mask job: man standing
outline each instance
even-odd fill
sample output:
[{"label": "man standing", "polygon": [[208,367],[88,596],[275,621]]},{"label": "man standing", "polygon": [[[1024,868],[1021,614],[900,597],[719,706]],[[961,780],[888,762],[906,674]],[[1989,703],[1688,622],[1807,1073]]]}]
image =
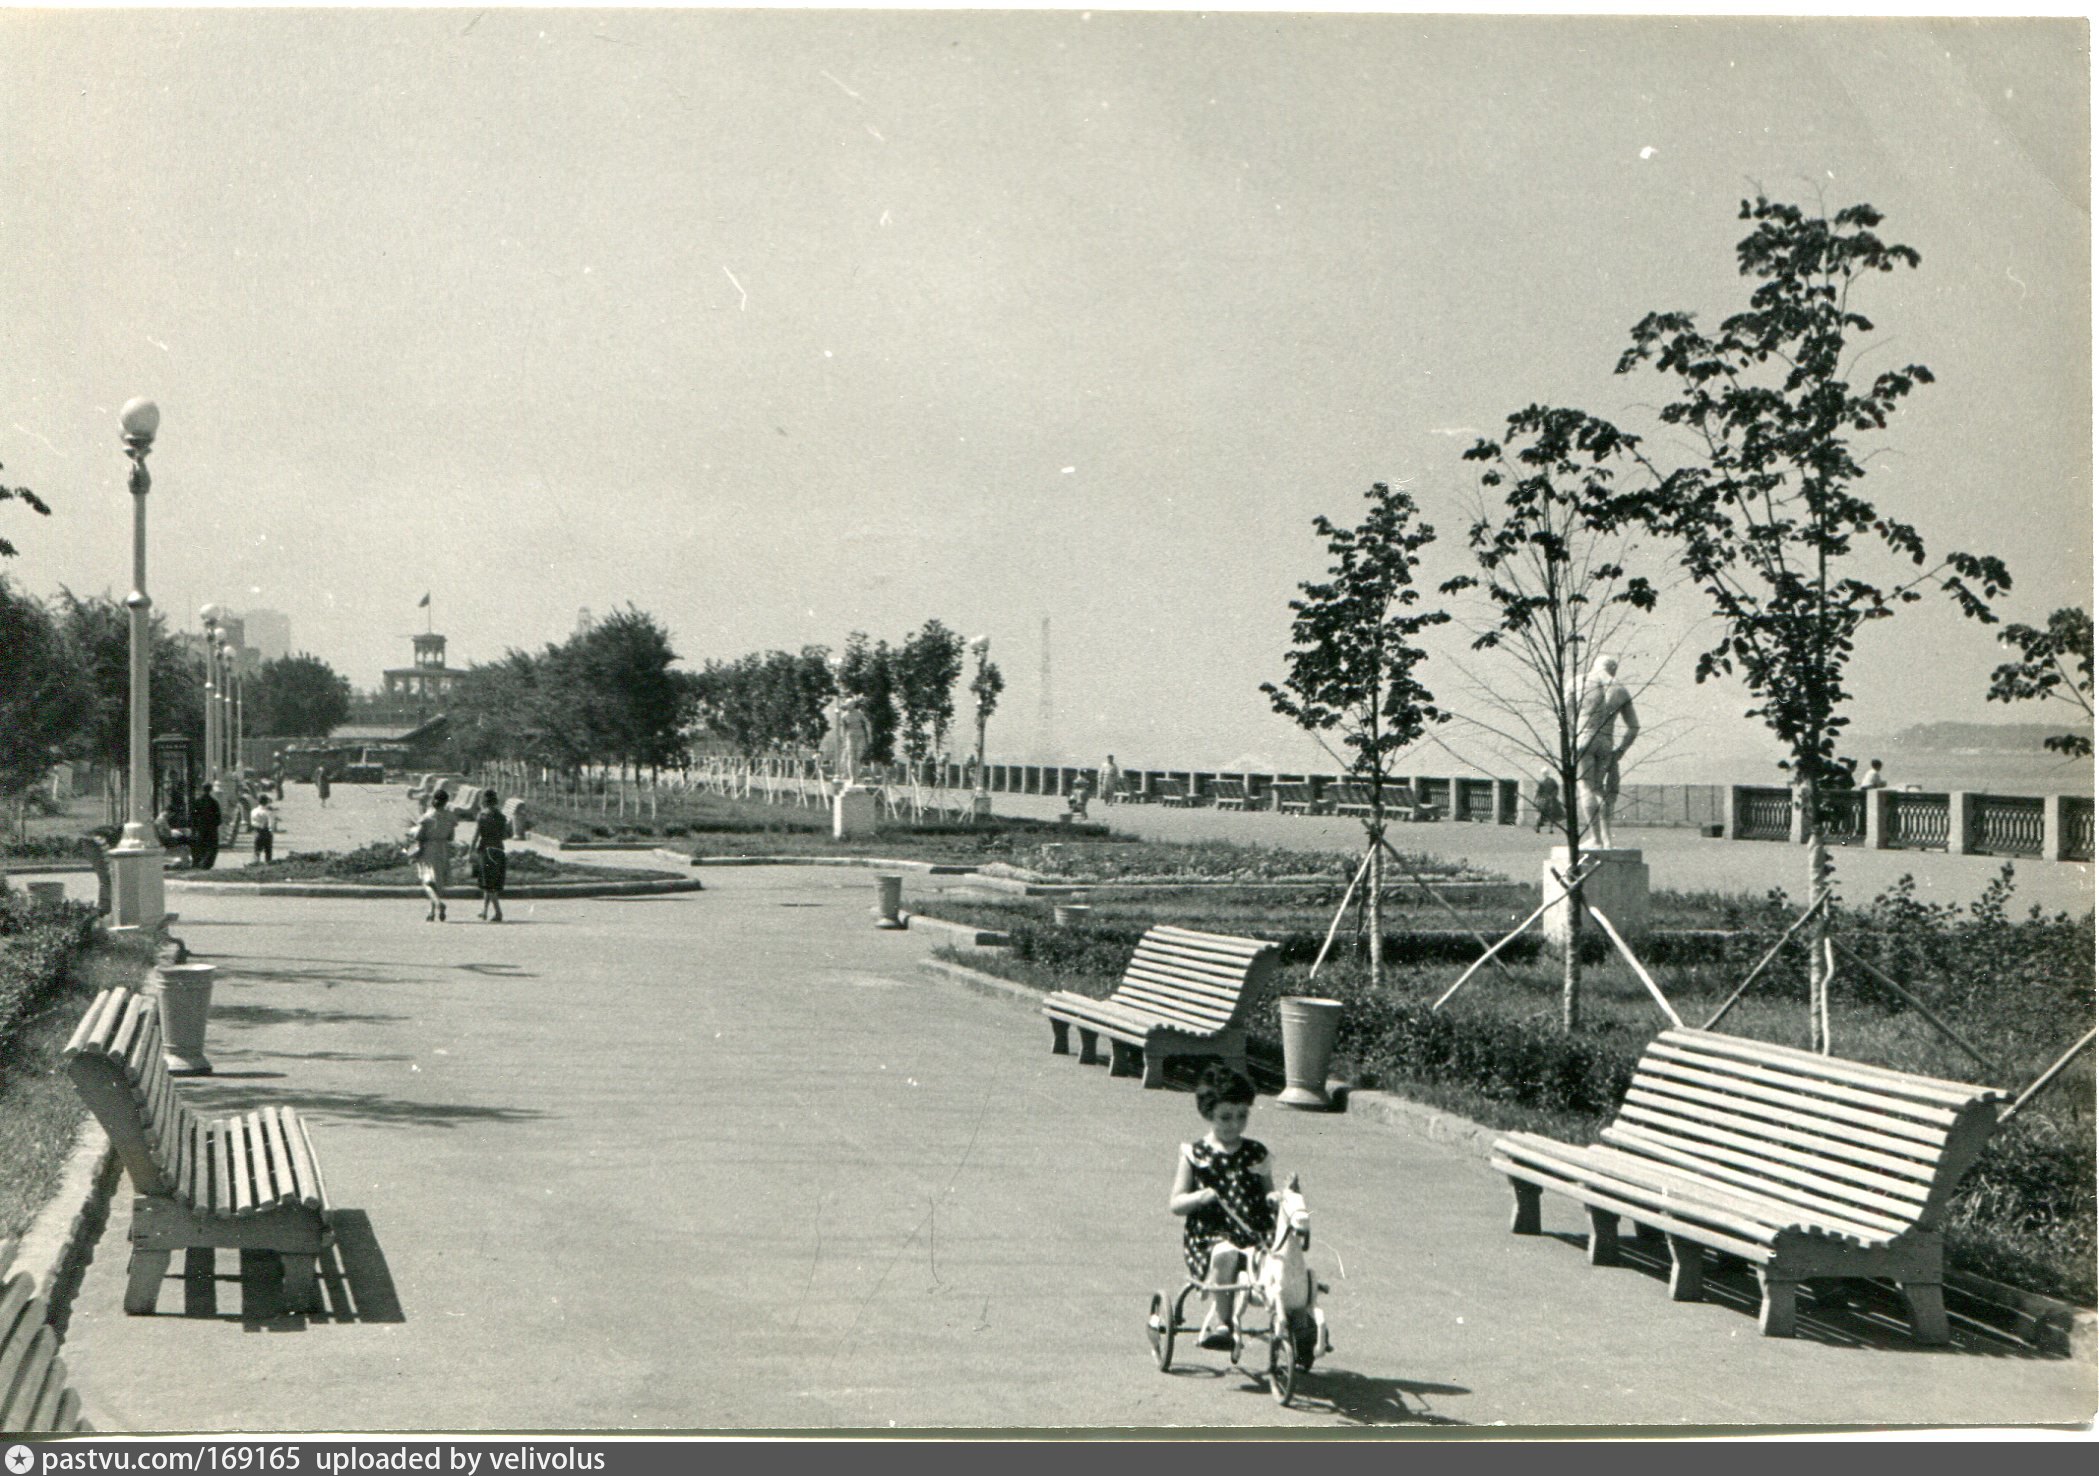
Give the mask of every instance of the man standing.
[{"label": "man standing", "polygon": [[[1617,659],[1605,656],[1596,662],[1583,686],[1579,706],[1580,747],[1577,754],[1578,799],[1584,831],[1600,848],[1613,848],[1612,817],[1620,786],[1621,760],[1639,733],[1639,724],[1628,689],[1617,680]],[[1618,738],[1616,730],[1620,718],[1624,724],[1623,739]]]},{"label": "man standing", "polygon": [[1119,800],[1121,792],[1121,772],[1114,755],[1109,754],[1101,771],[1100,778],[1100,796],[1104,804],[1113,804]]},{"label": "man standing", "polygon": [[208,786],[197,791],[190,809],[191,831],[190,843],[193,870],[209,870],[214,866],[219,847],[222,818],[221,808]]}]

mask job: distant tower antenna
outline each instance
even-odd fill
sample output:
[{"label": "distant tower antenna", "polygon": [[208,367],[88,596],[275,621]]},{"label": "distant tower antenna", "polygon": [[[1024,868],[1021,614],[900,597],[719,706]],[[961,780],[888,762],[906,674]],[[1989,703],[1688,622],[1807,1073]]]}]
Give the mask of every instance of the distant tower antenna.
[{"label": "distant tower antenna", "polygon": [[1041,650],[1039,684],[1038,729],[1041,756],[1046,759],[1055,759],[1059,757],[1055,744],[1051,652],[1051,622],[1049,616],[1044,616],[1041,623]]}]

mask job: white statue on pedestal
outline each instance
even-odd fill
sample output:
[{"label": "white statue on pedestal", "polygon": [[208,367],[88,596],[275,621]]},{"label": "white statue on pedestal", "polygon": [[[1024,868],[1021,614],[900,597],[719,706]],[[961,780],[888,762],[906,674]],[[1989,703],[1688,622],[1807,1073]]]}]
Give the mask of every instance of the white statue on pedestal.
[{"label": "white statue on pedestal", "polygon": [[842,785],[850,788],[859,782],[861,768],[871,743],[871,729],[858,698],[849,697],[841,700],[837,721],[837,772]]},{"label": "white statue on pedestal", "polygon": [[[1620,786],[1621,761],[1640,731],[1630,691],[1617,678],[1617,660],[1602,656],[1593,666],[1579,692],[1577,770],[1579,811],[1585,835],[1603,849],[1613,848],[1612,817]],[[1620,718],[1625,728],[1621,739],[1616,732]]]}]

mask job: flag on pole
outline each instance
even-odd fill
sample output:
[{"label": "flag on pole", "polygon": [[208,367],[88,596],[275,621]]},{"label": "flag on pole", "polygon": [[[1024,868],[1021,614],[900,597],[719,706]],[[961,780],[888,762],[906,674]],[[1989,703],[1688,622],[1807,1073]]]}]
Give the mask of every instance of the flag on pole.
[{"label": "flag on pole", "polygon": [[418,602],[418,608],[426,608],[430,606],[431,600],[431,594],[427,592]]}]

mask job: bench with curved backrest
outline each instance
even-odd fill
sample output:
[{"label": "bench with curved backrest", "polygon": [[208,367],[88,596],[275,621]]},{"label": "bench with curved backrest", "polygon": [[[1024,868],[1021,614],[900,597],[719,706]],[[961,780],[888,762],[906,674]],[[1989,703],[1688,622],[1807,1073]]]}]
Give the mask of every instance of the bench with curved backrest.
[{"label": "bench with curved backrest", "polygon": [[[65,1362],[59,1353],[59,1338],[48,1322],[46,1301],[37,1295],[33,1277],[24,1270],[0,1282],[0,1433],[75,1433],[91,1429],[81,1416],[79,1396],[69,1386]],[[4,1276],[15,1255],[14,1241],[0,1241],[0,1276]]]},{"label": "bench with curved backrest", "polygon": [[1883,1068],[1714,1032],[1678,1028],[1661,1034],[1644,1053],[1618,1115],[1594,1146],[1575,1146],[1526,1132],[1506,1135],[1493,1144],[1490,1162],[1508,1176],[1516,1196],[1513,1231],[1538,1234],[1540,1192],[1549,1189],[1584,1204],[1592,1224],[1588,1259],[1597,1266],[1615,1263],[1619,1217],[1667,1238],[1674,1300],[1699,1300],[1706,1249],[1739,1258],[1755,1268],[1762,1286],[1761,1327],[1768,1336],[1791,1336],[1800,1283],[1833,1278],[1884,1278],[1901,1285],[1918,1341],[1937,1344],[1949,1336],[1943,1301],[1943,1221],[1948,1201],[1996,1128],[2002,1091]]},{"label": "bench with curved backrest", "polygon": [[1249,799],[1246,781],[1242,778],[1227,776],[1219,776],[1213,781],[1212,792],[1215,808],[1221,811],[1243,811],[1248,807]]},{"label": "bench with curved backrest", "polygon": [[1054,1053],[1069,1054],[1069,1029],[1076,1027],[1081,1038],[1080,1062],[1094,1063],[1100,1036],[1109,1039],[1111,1075],[1133,1075],[1141,1068],[1145,1087],[1163,1087],[1166,1059],[1176,1056],[1214,1056],[1246,1071],[1245,1017],[1251,997],[1273,979],[1278,957],[1275,945],[1260,940],[1159,925],[1144,934],[1117,989],[1105,1000],[1061,990],[1046,997],[1042,1009],[1052,1024]]},{"label": "bench with curved backrest", "polygon": [[283,1301],[290,1310],[322,1311],[317,1259],[331,1242],[326,1191],[304,1123],[292,1107],[274,1107],[211,1120],[190,1110],[164,1063],[157,1001],[128,989],[112,987],[97,996],[66,1047],[67,1071],[110,1139],[135,1191],[130,1238],[132,1250],[124,1308],[130,1314],[152,1312],[173,1251],[228,1248],[277,1254],[283,1269]]},{"label": "bench with curved backrest", "polygon": [[1323,803],[1317,798],[1314,786],[1310,782],[1290,781],[1279,781],[1274,786],[1275,804],[1278,811],[1285,814],[1298,814],[1309,815],[1323,813]]}]

